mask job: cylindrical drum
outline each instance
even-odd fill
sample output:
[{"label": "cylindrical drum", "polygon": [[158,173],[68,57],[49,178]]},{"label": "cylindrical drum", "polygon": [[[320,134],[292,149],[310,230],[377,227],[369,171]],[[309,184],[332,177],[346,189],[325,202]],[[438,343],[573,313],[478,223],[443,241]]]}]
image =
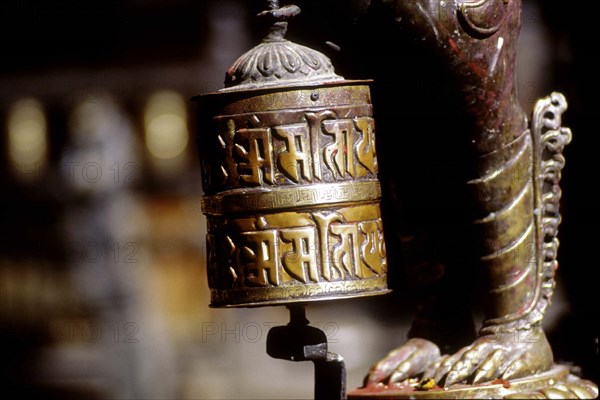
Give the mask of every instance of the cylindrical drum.
[{"label": "cylindrical drum", "polygon": [[374,123],[369,88],[366,82],[346,81],[336,84],[248,93],[223,93],[202,97],[200,115],[206,116],[207,109],[216,111],[209,125],[204,117],[200,121],[200,151],[202,160],[204,196],[201,204],[208,221],[207,262],[212,306],[252,306],[377,294],[386,290],[386,257],[379,203],[382,192],[378,181]]},{"label": "cylindrical drum", "polygon": [[[212,307],[255,306],[353,297],[387,293],[386,258],[380,207],[381,190],[377,177],[378,172],[375,141],[375,130],[368,81],[350,81],[336,75],[329,59],[321,53],[283,39],[288,22],[278,21],[264,41],[238,59],[226,73],[226,88],[218,92],[198,97],[199,141],[204,194],[202,208],[207,217],[207,267]],[[277,17],[298,13],[296,6],[271,11]]]}]

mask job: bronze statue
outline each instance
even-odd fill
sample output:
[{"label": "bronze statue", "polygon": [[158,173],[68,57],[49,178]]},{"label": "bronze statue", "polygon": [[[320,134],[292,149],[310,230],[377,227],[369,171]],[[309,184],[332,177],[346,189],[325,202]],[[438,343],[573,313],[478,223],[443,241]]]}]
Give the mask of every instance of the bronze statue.
[{"label": "bronze statue", "polygon": [[[424,380],[446,389],[458,384],[476,385],[485,382],[501,383],[538,375],[554,369],[552,351],[540,326],[552,296],[557,259],[560,191],[559,183],[564,161],[561,151],[571,141],[571,131],[561,125],[561,116],[568,106],[562,94],[554,93],[537,104],[530,124],[518,101],[516,90],[515,64],[517,41],[521,20],[521,2],[517,0],[490,0],[447,2],[384,0],[398,21],[424,40],[444,60],[457,84],[469,118],[475,128],[471,141],[474,152],[477,175],[465,183],[472,187],[478,215],[473,221],[481,237],[479,265],[486,273],[485,320],[476,340],[453,354],[442,355],[438,346],[426,337],[414,337],[373,366],[365,380],[367,389],[413,380],[412,388],[422,388]],[[596,397],[598,392],[593,384],[570,378],[575,384],[563,377],[561,385],[553,388],[551,383],[531,386],[517,396]],[[498,396],[503,393],[499,392],[461,392],[453,396]],[[427,329],[420,329],[419,334],[427,334]],[[436,314],[422,313],[421,318]],[[429,321],[419,321],[424,326]]]}]

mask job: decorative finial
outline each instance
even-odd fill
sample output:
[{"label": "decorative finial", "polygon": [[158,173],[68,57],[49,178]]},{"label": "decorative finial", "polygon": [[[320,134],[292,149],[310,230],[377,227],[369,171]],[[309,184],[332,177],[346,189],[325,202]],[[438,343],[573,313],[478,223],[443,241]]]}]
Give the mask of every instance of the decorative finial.
[{"label": "decorative finial", "polygon": [[331,82],[344,81],[343,77],[336,74],[330,60],[323,54],[310,48],[288,41],[285,37],[289,20],[301,12],[300,8],[295,5],[289,5],[281,7],[278,0],[267,0],[268,10],[260,12],[257,16],[267,18],[271,25],[269,33],[261,43],[238,58],[228,70],[225,79],[225,88],[220,92],[237,91],[306,85],[316,85]]},{"label": "decorative finial", "polygon": [[280,8],[278,0],[268,0],[269,10],[262,11],[257,15],[260,17],[271,17],[274,21],[272,26],[271,26],[269,34],[265,37],[264,42],[281,41],[285,40],[284,38],[288,25],[287,21],[299,14],[301,11],[299,7],[295,5],[289,5]]}]

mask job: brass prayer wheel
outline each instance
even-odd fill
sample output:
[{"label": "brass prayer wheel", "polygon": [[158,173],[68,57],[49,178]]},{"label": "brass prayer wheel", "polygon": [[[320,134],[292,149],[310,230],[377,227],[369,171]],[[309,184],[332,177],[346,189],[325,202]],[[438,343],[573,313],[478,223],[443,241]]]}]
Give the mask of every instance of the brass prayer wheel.
[{"label": "brass prayer wheel", "polygon": [[203,176],[202,210],[207,217],[207,267],[212,307],[246,307],[365,296],[387,293],[386,258],[380,207],[381,190],[377,175],[378,171],[375,141],[375,129],[368,81],[352,81],[336,75],[329,59],[321,53],[284,39],[288,19],[300,12],[297,6],[275,7],[260,14],[275,19],[270,32],[261,44],[240,57],[227,72],[224,90],[197,97],[199,121],[199,147]]}]

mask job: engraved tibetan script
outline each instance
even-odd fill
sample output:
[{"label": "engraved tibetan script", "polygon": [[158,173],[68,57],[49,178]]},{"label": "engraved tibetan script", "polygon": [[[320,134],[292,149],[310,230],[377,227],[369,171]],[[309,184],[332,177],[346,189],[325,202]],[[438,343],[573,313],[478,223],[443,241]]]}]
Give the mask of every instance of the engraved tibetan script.
[{"label": "engraved tibetan script", "polygon": [[365,221],[347,222],[342,214],[336,212],[322,213],[311,213],[311,224],[306,226],[277,228],[270,226],[262,226],[256,230],[239,232],[234,238],[227,237],[233,253],[229,259],[231,271],[236,271],[234,285],[254,287],[259,286],[280,286],[291,282],[308,283],[318,283],[352,279],[362,279],[383,275],[386,271],[385,250],[381,218]]},{"label": "engraved tibetan script", "polygon": [[377,171],[375,144],[375,126],[373,118],[366,116],[357,116],[350,118],[339,118],[334,110],[325,110],[317,112],[304,112],[300,120],[295,123],[256,127],[248,127],[234,117],[227,119],[223,132],[217,134],[217,147],[220,151],[219,164],[215,181],[228,188],[305,183],[331,182],[369,176],[376,177]]},{"label": "engraved tibetan script", "polygon": [[[238,165],[241,180],[250,185],[263,185],[265,182],[273,184],[273,167],[270,129],[262,129],[241,129],[237,130],[236,135],[237,140],[235,144],[237,153],[241,160]],[[239,144],[244,142],[248,145]]]}]

